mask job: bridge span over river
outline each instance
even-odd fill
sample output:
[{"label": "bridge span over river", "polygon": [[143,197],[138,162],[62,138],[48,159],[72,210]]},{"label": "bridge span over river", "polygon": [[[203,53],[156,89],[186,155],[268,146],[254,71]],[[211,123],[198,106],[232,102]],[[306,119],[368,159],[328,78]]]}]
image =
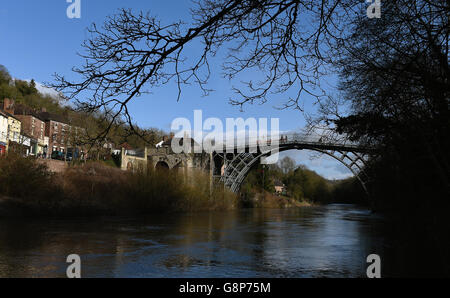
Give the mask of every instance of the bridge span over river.
[{"label": "bridge span over river", "polygon": [[[220,181],[233,192],[238,192],[242,183],[251,169],[259,163],[265,163],[266,159],[273,155],[289,150],[311,150],[334,158],[350,170],[361,183],[364,190],[368,193],[367,187],[368,177],[365,173],[364,169],[371,155],[375,155],[375,151],[371,148],[354,143],[347,140],[293,133],[280,135],[276,140],[269,138],[250,140],[235,140],[230,147],[229,143],[214,147],[216,149],[207,151],[201,149],[199,153],[174,153],[171,146],[172,142],[184,143],[184,138],[167,140],[155,148],[146,148],[142,154],[132,154],[122,150],[122,170],[136,168],[139,162],[151,162],[156,168],[177,169],[183,169],[188,173],[190,169],[199,168],[209,172],[212,181]],[[193,139],[189,139],[192,152],[199,152],[193,148],[199,145]]]},{"label": "bridge span over river", "polygon": [[262,162],[270,156],[288,150],[311,150],[334,158],[348,168],[358,179],[367,193],[367,187],[368,177],[364,172],[364,168],[370,156],[375,153],[373,149],[345,140],[338,141],[334,140],[329,140],[325,137],[297,134],[290,134],[286,135],[281,135],[277,143],[274,147],[271,139],[263,140],[264,144],[261,147],[261,140],[256,140],[257,144],[249,142],[243,146],[236,145],[233,152],[224,149],[222,152],[213,152],[214,168],[213,176],[221,181],[234,192],[237,192],[248,173],[255,164]]}]

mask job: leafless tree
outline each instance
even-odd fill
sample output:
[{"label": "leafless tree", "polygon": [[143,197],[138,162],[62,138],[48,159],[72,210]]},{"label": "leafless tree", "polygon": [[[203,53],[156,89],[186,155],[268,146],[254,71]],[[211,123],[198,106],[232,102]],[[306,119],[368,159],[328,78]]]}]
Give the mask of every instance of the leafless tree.
[{"label": "leafless tree", "polygon": [[[136,13],[123,8],[118,14],[108,17],[101,28],[94,24],[89,29],[91,37],[83,43],[85,64],[81,67],[76,67],[72,70],[79,75],[79,80],[73,82],[60,75],[55,75],[56,81],[52,86],[77,102],[82,110],[91,113],[100,111],[110,123],[97,137],[104,138],[116,119],[123,117],[128,124],[130,131],[136,131],[127,106],[132,99],[174,80],[178,87],[178,101],[181,97],[183,85],[196,84],[206,96],[211,90],[207,84],[211,74],[210,59],[220,51],[226,52],[222,67],[224,77],[235,82],[235,97],[229,99],[232,104],[241,106],[255,102],[264,103],[274,94],[284,94],[293,89],[295,96],[286,99],[284,107],[302,110],[304,98],[318,99],[325,94],[319,84],[321,76],[325,74],[331,58],[329,51],[336,38],[341,38],[345,30],[345,22],[353,13],[364,13],[361,2],[346,0],[202,0],[194,3],[190,23],[182,21],[166,24],[146,13]],[[259,80],[241,81],[239,76],[250,70],[256,70],[262,75]],[[187,57],[184,50],[193,44],[202,49],[196,57]]]},{"label": "leafless tree", "polygon": [[296,164],[295,160],[287,156],[285,156],[280,162],[280,166],[284,174],[287,174],[295,170]]}]

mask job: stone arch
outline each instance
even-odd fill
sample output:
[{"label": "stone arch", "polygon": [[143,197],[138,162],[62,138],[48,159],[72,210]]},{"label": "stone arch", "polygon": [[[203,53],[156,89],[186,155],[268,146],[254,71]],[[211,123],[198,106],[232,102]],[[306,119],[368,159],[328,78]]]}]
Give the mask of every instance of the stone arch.
[{"label": "stone arch", "polygon": [[127,170],[129,171],[133,171],[133,163],[130,161],[128,161],[127,164]]},{"label": "stone arch", "polygon": [[170,168],[167,162],[165,161],[158,161],[155,165],[155,169],[158,170],[169,170]]},{"label": "stone arch", "polygon": [[136,170],[140,172],[144,172],[144,163],[142,162],[138,162],[137,164],[137,168]]}]

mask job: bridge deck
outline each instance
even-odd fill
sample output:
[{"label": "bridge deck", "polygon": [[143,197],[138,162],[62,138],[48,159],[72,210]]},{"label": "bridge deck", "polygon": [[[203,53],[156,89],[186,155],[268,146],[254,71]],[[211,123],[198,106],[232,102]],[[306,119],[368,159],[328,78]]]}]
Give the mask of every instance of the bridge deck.
[{"label": "bridge deck", "polygon": [[270,140],[254,140],[250,142],[235,142],[232,144],[223,144],[221,149],[215,151],[217,152],[236,153],[245,153],[243,152],[251,153],[271,151],[272,150],[278,148],[282,151],[290,149],[314,149],[340,151],[349,151],[361,153],[370,153],[375,151],[375,149],[350,142],[325,142],[320,140],[309,140],[306,138],[296,137],[298,138],[289,138],[287,135],[288,139],[280,138],[278,142]]}]

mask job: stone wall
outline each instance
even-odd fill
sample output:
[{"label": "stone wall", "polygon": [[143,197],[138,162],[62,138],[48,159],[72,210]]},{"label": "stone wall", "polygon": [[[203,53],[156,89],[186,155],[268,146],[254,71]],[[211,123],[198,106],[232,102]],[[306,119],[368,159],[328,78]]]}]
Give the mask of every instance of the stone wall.
[{"label": "stone wall", "polygon": [[50,171],[58,173],[64,172],[68,165],[66,162],[58,160],[48,159],[38,159],[37,161],[40,163],[47,165]]},{"label": "stone wall", "polygon": [[124,148],[122,148],[121,155],[121,169],[124,170],[136,171],[138,170],[142,171],[146,169],[147,167],[147,148],[145,148],[144,155],[143,157],[134,156],[130,155],[127,155]]}]

